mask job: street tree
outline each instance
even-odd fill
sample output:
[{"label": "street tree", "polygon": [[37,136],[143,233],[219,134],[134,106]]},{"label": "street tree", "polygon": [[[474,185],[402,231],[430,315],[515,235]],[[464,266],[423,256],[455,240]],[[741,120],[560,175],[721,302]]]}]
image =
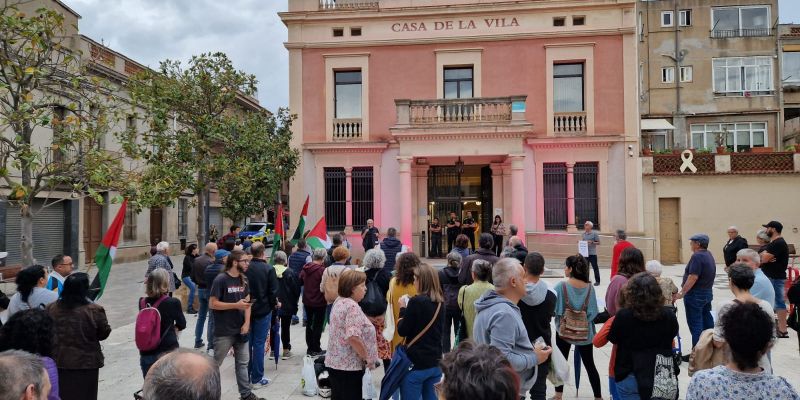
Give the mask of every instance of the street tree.
[{"label": "street tree", "polygon": [[[27,13],[19,10],[26,2],[5,2],[0,4],[0,127],[0,200],[19,207],[21,222],[20,248],[23,265],[33,265],[33,221],[38,211],[64,200],[64,196],[50,196],[56,192],[72,193],[69,199],[91,196],[99,202],[104,201],[100,192],[108,190],[125,191],[131,181],[126,175],[119,155],[105,151],[104,141],[118,119],[118,100],[110,83],[89,72],[78,50],[69,47],[73,36],[67,32],[63,16],[55,11],[43,8]],[[35,208],[34,199],[40,199]]]},{"label": "street tree", "polygon": [[[206,218],[203,208],[208,203],[208,190],[217,185],[224,208],[223,213],[228,216],[246,215],[265,203],[260,201],[278,190],[280,182],[275,179],[288,176],[281,170],[293,171],[297,163],[297,152],[290,149],[286,137],[290,137],[291,118],[285,110],[273,115],[254,105],[248,97],[254,95],[257,82],[255,76],[236,69],[224,53],[194,55],[186,65],[174,60],[162,61],[158,70],[145,70],[129,81],[128,86],[135,107],[144,111],[143,118],[149,128],[142,132],[129,132],[124,147],[130,156],[144,161],[145,167],[137,197],[139,206],[154,207],[172,204],[180,196],[190,195],[196,199],[191,204],[199,206],[197,241],[202,244],[206,237]],[[255,201],[241,192],[253,188],[253,181],[264,186],[258,188],[264,195],[254,192],[248,194],[256,197]],[[273,139],[286,146],[281,149],[272,143]],[[250,177],[254,180],[245,182],[242,175]],[[283,154],[294,154],[288,158]]]}]

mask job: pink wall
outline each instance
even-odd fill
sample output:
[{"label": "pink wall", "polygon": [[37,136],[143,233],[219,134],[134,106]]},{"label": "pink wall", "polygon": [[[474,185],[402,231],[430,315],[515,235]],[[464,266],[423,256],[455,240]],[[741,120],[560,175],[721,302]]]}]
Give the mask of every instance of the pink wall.
[{"label": "pink wall", "polygon": [[534,125],[534,134],[544,134],[546,123],[546,83],[545,70],[545,44],[585,42],[594,42],[595,126],[596,135],[624,133],[623,74],[621,67],[623,60],[622,36],[594,36],[585,38],[545,39],[530,39],[509,41],[475,42],[464,44],[445,44],[329,49],[303,49],[303,104],[304,142],[325,142],[325,136],[325,62],[323,54],[369,53],[370,117],[370,140],[381,140],[390,138],[389,128],[396,122],[394,99],[432,99],[436,97],[436,55],[434,51],[438,49],[483,48],[482,65],[482,96],[489,97],[528,94],[526,118]]}]

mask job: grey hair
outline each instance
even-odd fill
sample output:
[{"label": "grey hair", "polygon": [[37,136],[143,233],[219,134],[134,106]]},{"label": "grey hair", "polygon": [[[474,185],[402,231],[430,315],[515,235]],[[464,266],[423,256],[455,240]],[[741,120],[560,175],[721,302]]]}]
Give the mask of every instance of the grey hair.
[{"label": "grey hair", "polygon": [[734,226],[730,226],[729,228],[728,226],[728,230],[733,230],[737,232],[738,234],[739,230],[738,227]]},{"label": "grey hair", "polygon": [[387,236],[390,237],[396,237],[397,232],[396,228],[392,227],[391,227],[387,229]]},{"label": "grey hair", "polygon": [[502,289],[508,287],[510,283],[511,278],[517,274],[522,267],[521,263],[515,258],[502,258],[495,263],[492,268],[492,278],[495,288]]},{"label": "grey hair", "polygon": [[651,260],[646,263],[646,271],[655,277],[660,277],[662,273],[663,267],[663,266],[659,261],[655,260]]},{"label": "grey hair", "polygon": [[170,290],[170,279],[169,272],[163,268],[157,268],[150,272],[145,281],[145,292],[148,297],[159,297],[169,292]]},{"label": "grey hair", "polygon": [[593,222],[587,220],[584,224],[584,226],[586,225],[590,225],[588,226],[592,227],[594,226]]},{"label": "grey hair", "polygon": [[47,374],[41,357],[21,350],[8,350],[0,353],[0,374],[3,378],[0,381],[0,400],[16,400],[21,398],[29,385],[33,385],[33,389],[38,399],[41,395],[45,385],[44,379],[47,379]]},{"label": "grey hair", "polygon": [[[459,266],[462,261],[462,256],[458,253],[454,251],[451,252],[446,255],[446,262],[447,266],[454,265]],[[474,261],[473,264],[474,266]]]},{"label": "grey hair", "polygon": [[320,248],[314,250],[312,256],[312,260],[323,260],[327,257],[327,253],[326,249],[322,248]]},{"label": "grey hair", "polygon": [[617,231],[616,229],[616,235],[618,239],[625,240],[627,237],[626,231],[622,229],[618,229]]},{"label": "grey hair", "polygon": [[282,265],[286,265],[287,263],[287,258],[288,260],[287,254],[283,251],[276,251],[274,255],[273,256],[272,262],[273,264]]},{"label": "grey hair", "polygon": [[769,243],[771,240],[771,238],[767,235],[766,230],[767,229],[760,229],[757,233],[757,238],[762,239],[764,242]]},{"label": "grey hair", "polygon": [[482,281],[488,281],[491,277],[492,265],[488,260],[477,259],[472,262],[471,272],[475,274],[477,280]]},{"label": "grey hair", "polygon": [[745,248],[738,251],[736,254],[737,257],[746,257],[752,262],[760,266],[761,262],[760,254],[754,250],[749,248]]},{"label": "grey hair", "polygon": [[221,388],[219,368],[215,362],[208,356],[197,351],[178,348],[159,359],[151,368],[146,376],[142,390],[143,399],[150,400],[194,399],[199,400],[221,400]]},{"label": "grey hair", "polygon": [[169,249],[170,245],[169,242],[163,241],[161,242],[159,242],[156,246],[156,251],[160,253],[162,253],[168,249]]},{"label": "grey hair", "polygon": [[384,251],[380,249],[369,249],[366,253],[363,260],[363,265],[365,269],[379,269],[384,267],[386,261],[386,257]]},{"label": "grey hair", "polygon": [[512,224],[509,226],[509,230],[514,236],[518,231],[518,227],[516,225]]}]

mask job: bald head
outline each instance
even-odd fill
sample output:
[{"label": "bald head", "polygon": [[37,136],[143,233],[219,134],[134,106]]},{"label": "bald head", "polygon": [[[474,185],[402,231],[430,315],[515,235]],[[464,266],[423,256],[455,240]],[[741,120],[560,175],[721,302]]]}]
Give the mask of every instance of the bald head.
[{"label": "bald head", "polygon": [[210,242],[206,244],[205,249],[205,253],[213,258],[214,257],[214,253],[216,252],[218,248],[217,244],[213,242]]},{"label": "bald head", "polygon": [[147,375],[143,387],[143,399],[148,400],[221,400],[221,389],[219,369],[216,363],[208,356],[193,350],[179,348],[161,358],[152,366]]}]

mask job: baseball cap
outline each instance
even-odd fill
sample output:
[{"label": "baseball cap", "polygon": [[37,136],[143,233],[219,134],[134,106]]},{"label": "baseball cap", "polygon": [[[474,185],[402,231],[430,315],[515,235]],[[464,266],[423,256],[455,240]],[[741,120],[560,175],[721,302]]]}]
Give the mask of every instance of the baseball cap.
[{"label": "baseball cap", "polygon": [[214,254],[215,258],[216,261],[220,261],[225,257],[226,257],[231,254],[230,253],[229,251],[223,249],[219,249],[221,250],[217,250]]},{"label": "baseball cap", "polygon": [[710,240],[707,234],[695,234],[689,238],[690,241],[694,241],[703,244],[708,245],[708,244]]},{"label": "baseball cap", "polygon": [[776,221],[770,221],[770,222],[762,226],[766,228],[774,228],[778,233],[782,233],[783,226],[780,222]]}]

